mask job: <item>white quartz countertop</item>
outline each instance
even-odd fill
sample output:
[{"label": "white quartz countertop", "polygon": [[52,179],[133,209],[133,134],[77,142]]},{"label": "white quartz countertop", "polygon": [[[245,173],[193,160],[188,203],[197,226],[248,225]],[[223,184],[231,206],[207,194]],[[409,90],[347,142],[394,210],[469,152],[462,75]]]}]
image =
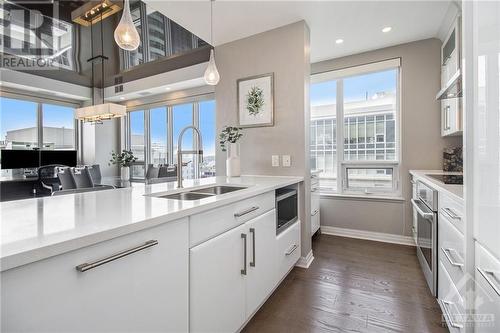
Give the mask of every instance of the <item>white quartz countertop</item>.
[{"label": "white quartz countertop", "polygon": [[462,175],[462,173],[456,172],[447,172],[440,170],[411,170],[409,171],[416,179],[420,180],[438,191],[442,191],[446,192],[454,197],[459,200],[463,200],[463,185],[446,184],[441,181],[428,176],[429,174],[436,175]]},{"label": "white quartz countertop", "polygon": [[[0,238],[0,271],[6,270],[134,232],[248,198],[269,191],[303,181],[303,177],[245,176],[235,178],[217,177],[184,181],[184,190],[178,190],[176,182],[137,186],[119,189],[5,202],[0,203]],[[198,187],[207,187],[211,185],[225,185],[244,186],[248,188],[229,193],[192,201],[185,201],[159,198],[147,195],[164,192],[174,193]]]}]

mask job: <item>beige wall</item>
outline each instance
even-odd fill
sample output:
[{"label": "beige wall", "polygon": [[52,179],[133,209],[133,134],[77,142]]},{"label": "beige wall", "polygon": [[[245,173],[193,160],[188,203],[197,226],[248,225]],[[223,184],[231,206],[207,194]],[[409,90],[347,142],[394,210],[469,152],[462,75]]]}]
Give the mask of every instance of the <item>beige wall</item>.
[{"label": "beige wall", "polygon": [[402,193],[405,201],[393,203],[383,202],[371,202],[363,200],[350,200],[322,197],[321,202],[321,224],[323,225],[389,233],[410,236],[411,232],[411,189],[408,171],[412,169],[442,169],[442,153],[443,147],[461,145],[461,137],[449,138],[441,138],[440,133],[440,103],[434,99],[440,88],[440,50],[441,42],[437,39],[428,39],[373,51],[312,64],[312,73],[316,73],[343,68],[399,57],[402,59],[401,76],[401,165],[400,169]]},{"label": "beige wall", "polygon": [[[301,186],[300,196],[306,200],[301,200],[302,240],[302,254],[305,255],[310,251],[311,245],[309,233],[304,231],[310,229],[310,214],[304,213],[310,211],[310,191],[304,191],[304,186],[309,186],[309,97],[308,93],[310,78],[309,43],[309,30],[305,22],[302,21],[216,47],[216,60],[221,79],[215,90],[215,97],[217,108],[217,132],[225,125],[237,125],[237,89],[236,82],[239,78],[274,72],[274,81],[275,125],[271,127],[248,128],[244,130],[244,136],[241,142],[241,166],[243,174],[274,175],[293,175],[306,177],[306,183]],[[271,166],[271,155],[284,155],[291,155],[292,166],[287,168]],[[217,152],[216,169],[218,175],[224,175],[226,155],[219,148]]]}]

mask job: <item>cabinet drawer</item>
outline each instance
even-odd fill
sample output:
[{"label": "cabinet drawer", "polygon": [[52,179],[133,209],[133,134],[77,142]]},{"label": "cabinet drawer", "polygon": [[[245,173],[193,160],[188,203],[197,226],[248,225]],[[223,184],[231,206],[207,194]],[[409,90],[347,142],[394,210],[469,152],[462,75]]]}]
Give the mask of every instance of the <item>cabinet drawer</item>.
[{"label": "cabinet drawer", "polygon": [[485,249],[477,242],[475,244],[475,263],[476,267],[475,272],[476,289],[475,305],[476,323],[475,332],[499,332],[500,304],[500,259],[493,256],[490,252]]},{"label": "cabinet drawer", "polygon": [[287,273],[296,263],[300,257],[301,250],[300,241],[300,221],[297,221],[291,226],[286,230],[277,236],[277,260],[278,274],[277,281],[280,281]]},{"label": "cabinet drawer", "polygon": [[463,202],[457,200],[442,192],[439,192],[439,206],[440,218],[442,219],[444,218],[457,228],[463,235],[464,232],[464,215]]},{"label": "cabinet drawer", "polygon": [[[465,271],[464,272],[465,244],[464,237],[447,219],[440,219],[438,222],[438,252],[439,260],[442,264],[456,286],[460,286],[464,283]],[[464,298],[465,295],[465,290],[458,290]]]},{"label": "cabinet drawer", "polygon": [[[186,332],[188,328],[188,219],[182,219],[164,224],[26,265],[1,272],[1,332],[179,332]],[[158,244],[151,246],[83,272],[76,271],[75,266],[85,263],[91,263],[122,251],[132,249],[151,240],[157,240]]]},{"label": "cabinet drawer", "polygon": [[311,217],[311,235],[315,233],[320,227],[320,214],[318,210],[315,214],[313,213]]},{"label": "cabinet drawer", "polygon": [[311,177],[311,190],[313,191],[319,187],[319,179],[316,175],[315,177]]},{"label": "cabinet drawer", "polygon": [[274,208],[275,206],[275,197],[274,190],[251,198],[195,215],[190,217],[190,248],[203,242],[252,219]]},{"label": "cabinet drawer", "polygon": [[449,329],[451,333],[465,332],[464,328],[465,306],[464,300],[458,291],[455,285],[451,279],[442,263],[440,261],[438,271],[438,299],[443,315],[446,320]]}]

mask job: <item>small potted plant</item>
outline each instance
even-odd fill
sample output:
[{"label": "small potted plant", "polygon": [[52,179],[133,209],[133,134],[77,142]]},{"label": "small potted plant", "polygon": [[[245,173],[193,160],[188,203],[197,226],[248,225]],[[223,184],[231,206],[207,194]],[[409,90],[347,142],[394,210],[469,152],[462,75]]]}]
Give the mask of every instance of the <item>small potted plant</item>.
[{"label": "small potted plant", "polygon": [[243,135],[240,127],[225,126],[219,135],[219,143],[222,151],[227,152],[226,169],[226,173],[228,177],[239,177],[241,174],[240,151],[239,141]]},{"label": "small potted plant", "polygon": [[110,160],[108,165],[116,165],[120,167],[121,177],[122,180],[127,181],[130,179],[130,167],[137,159],[133,154],[133,152],[129,150],[124,150],[120,153],[116,153],[112,151]]}]

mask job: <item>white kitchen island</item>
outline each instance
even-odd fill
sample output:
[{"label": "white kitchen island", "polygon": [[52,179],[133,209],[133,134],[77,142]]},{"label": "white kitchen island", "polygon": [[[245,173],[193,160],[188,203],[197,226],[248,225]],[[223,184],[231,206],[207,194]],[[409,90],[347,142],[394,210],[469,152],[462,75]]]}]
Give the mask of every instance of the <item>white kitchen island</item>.
[{"label": "white kitchen island", "polygon": [[[284,187],[297,187],[302,177],[270,177],[244,176],[239,178],[216,177],[185,182],[185,189],[176,189],[176,183],[154,184],[121,189],[1,203],[1,245],[0,249],[1,289],[1,332],[19,331],[104,332],[149,331],[175,332],[220,331],[233,332],[239,330],[255,312],[298,260],[300,255],[300,220],[276,236],[275,190]],[[207,187],[215,185],[246,187],[240,190],[197,200],[179,200],[160,198],[156,196]]]}]

